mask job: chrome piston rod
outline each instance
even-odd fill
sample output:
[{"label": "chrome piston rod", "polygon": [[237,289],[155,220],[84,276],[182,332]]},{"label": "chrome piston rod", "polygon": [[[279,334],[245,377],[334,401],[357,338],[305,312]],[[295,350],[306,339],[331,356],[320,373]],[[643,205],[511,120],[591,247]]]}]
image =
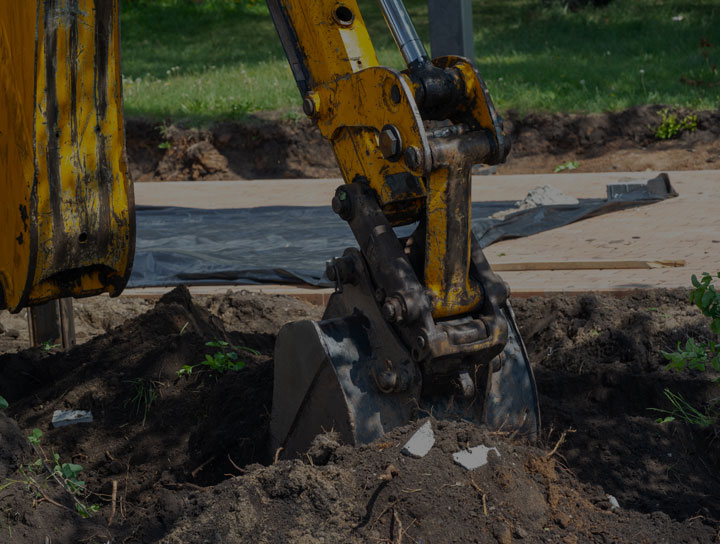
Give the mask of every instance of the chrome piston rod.
[{"label": "chrome piston rod", "polygon": [[413,68],[428,61],[429,57],[415,29],[404,5],[402,0],[377,0],[382,11],[387,24],[404,59],[409,68]]}]

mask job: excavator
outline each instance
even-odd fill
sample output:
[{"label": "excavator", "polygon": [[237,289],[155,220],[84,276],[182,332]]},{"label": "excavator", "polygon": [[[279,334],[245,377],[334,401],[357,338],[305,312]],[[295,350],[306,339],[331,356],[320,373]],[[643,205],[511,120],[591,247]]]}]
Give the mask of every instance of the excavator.
[{"label": "excavator", "polygon": [[[336,286],[321,320],[291,322],[281,329],[276,339],[270,448],[288,458],[305,452],[317,434],[333,429],[348,444],[368,443],[417,418],[462,419],[533,439],[539,431],[540,417],[533,373],[511,308],[508,286],[493,272],[471,230],[471,166],[503,163],[511,148],[483,79],[469,60],[458,56],[429,57],[401,0],[378,0],[378,4],[405,63],[403,71],[380,65],[356,0],[266,0],[301,96],[303,110],[332,146],[344,181],[332,198],[332,210],[350,226],[358,245],[327,263],[326,276]],[[14,311],[63,297],[83,297],[106,293],[117,297],[129,281],[134,249],[134,208],[132,186],[126,171],[122,111],[118,0],[41,0],[0,4],[0,171],[3,198],[0,202],[0,307]]]}]

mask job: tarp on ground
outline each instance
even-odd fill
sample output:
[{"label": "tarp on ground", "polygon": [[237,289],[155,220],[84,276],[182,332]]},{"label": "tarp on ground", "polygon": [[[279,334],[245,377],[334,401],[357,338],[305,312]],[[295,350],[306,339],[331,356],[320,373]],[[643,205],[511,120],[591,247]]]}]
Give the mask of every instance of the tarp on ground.
[{"label": "tarp on ground", "polygon": [[[332,285],[324,275],[325,263],[333,257],[340,256],[346,247],[358,247],[350,229],[328,206],[309,207],[280,206],[234,209],[204,209],[173,207],[150,207],[138,206],[137,211],[136,255],[129,287],[171,286],[181,284],[218,284],[305,283],[318,286]],[[621,209],[657,202],[676,195],[666,175],[662,175],[642,184],[636,181],[608,185],[608,198],[580,199],[577,204],[546,205],[507,214],[502,218],[492,218],[495,213],[514,208],[515,201],[472,203],[472,227],[483,248],[501,240],[527,236],[587,218]],[[413,226],[396,229],[400,236],[411,234]]]}]

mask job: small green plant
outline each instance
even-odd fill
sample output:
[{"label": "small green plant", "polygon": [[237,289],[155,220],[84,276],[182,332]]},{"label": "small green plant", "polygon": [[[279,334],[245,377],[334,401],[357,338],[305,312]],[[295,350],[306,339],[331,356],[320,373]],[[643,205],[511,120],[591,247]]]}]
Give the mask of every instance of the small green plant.
[{"label": "small green plant", "polygon": [[655,130],[655,137],[662,140],[671,139],[675,137],[684,131],[692,132],[696,130],[697,126],[697,115],[686,115],[680,120],[677,113],[671,113],[668,109],[664,109],[659,112],[661,119],[661,123]]},{"label": "small green plant", "polygon": [[702,428],[710,427],[717,419],[717,414],[714,408],[714,404],[704,413],[693,407],[682,395],[674,393],[666,388],[663,392],[673,407],[673,410],[651,409],[654,411],[666,414],[666,416],[658,418],[655,422],[662,423],[668,423],[680,419],[688,423],[696,425]]},{"label": "small green plant", "polygon": [[[675,352],[662,352],[663,356],[670,361],[666,368],[678,371],[688,368],[700,371],[704,371],[709,367],[720,373],[720,343],[710,340],[700,342],[693,338],[687,338],[684,347],[680,341]],[[720,294],[713,283],[714,277],[704,272],[700,280],[696,275],[692,276],[693,289],[691,293],[690,301],[698,307],[705,316],[711,318],[710,329],[715,334],[720,335]],[[720,273],[716,276],[720,279]]]},{"label": "small green plant", "polygon": [[0,491],[14,485],[23,485],[34,494],[35,498],[45,500],[59,506],[63,506],[49,498],[46,492],[48,481],[54,481],[72,497],[77,513],[82,517],[86,518],[99,510],[100,506],[96,504],[85,504],[81,499],[85,500],[88,495],[86,490],[85,481],[80,479],[80,474],[83,470],[83,466],[73,463],[62,462],[59,454],[53,452],[51,458],[47,456],[41,445],[41,441],[43,434],[40,429],[34,428],[32,432],[27,439],[38,456],[36,460],[19,469],[20,478],[7,479],[0,484]]},{"label": "small green plant", "polygon": [[227,342],[218,340],[214,341],[206,342],[205,346],[219,349],[214,354],[205,354],[205,360],[198,364],[194,365],[183,365],[177,373],[178,376],[188,376],[192,374],[194,369],[200,366],[204,366],[221,374],[230,371],[239,371],[245,367],[245,363],[240,360],[236,350],[245,351],[259,356],[259,352],[250,348],[231,345]]},{"label": "small green plant", "polygon": [[32,446],[39,446],[40,442],[41,437],[42,438],[43,434],[41,430],[36,428],[34,428],[32,432],[28,437],[28,440]]},{"label": "small green plant", "polygon": [[10,406],[9,405],[7,401],[4,397],[0,396],[0,410],[5,409],[6,409]]},{"label": "small green plant", "polygon": [[171,142],[167,141],[164,141],[158,145],[158,148],[164,150],[171,149],[172,145]]},{"label": "small green plant", "polygon": [[[684,342],[678,342],[676,351],[671,352],[661,351],[662,355],[669,361],[666,368],[677,372],[687,369],[704,372],[710,369],[720,373],[720,343],[714,340],[700,341],[691,337]],[[652,409],[669,415],[656,420],[660,422],[666,422],[673,421],[677,418],[704,428],[709,426],[718,421],[720,414],[718,407],[720,399],[716,399],[709,403],[703,412],[694,407],[680,395],[665,388],[665,395],[673,406],[673,410]],[[720,335],[720,294],[713,283],[715,278],[708,273],[703,273],[700,279],[695,275],[691,276],[693,288],[691,292],[690,301],[698,307],[704,316],[710,318],[710,330],[715,334]],[[720,376],[715,381],[720,384]],[[716,278],[720,278],[719,272]]]},{"label": "small green plant", "polygon": [[161,383],[142,378],[138,378],[127,381],[134,386],[134,395],[125,402],[125,406],[131,405],[134,410],[136,416],[142,415],[142,426],[144,427],[148,415],[153,405],[159,397],[158,389]]},{"label": "small green plant", "polygon": [[579,166],[579,161],[568,161],[566,162],[561,164],[555,167],[554,172],[557,173],[565,170],[569,170],[568,171],[577,169]]},{"label": "small green plant", "polygon": [[43,351],[48,352],[56,348],[61,346],[61,344],[56,344],[49,340],[48,340],[41,343],[40,348]]}]

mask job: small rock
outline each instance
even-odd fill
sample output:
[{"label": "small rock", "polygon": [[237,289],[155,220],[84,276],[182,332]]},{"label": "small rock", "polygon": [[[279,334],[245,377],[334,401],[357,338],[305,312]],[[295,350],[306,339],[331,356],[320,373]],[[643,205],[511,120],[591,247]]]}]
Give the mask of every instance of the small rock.
[{"label": "small rock", "polygon": [[520,526],[516,526],[514,530],[514,536],[519,539],[523,539],[527,537],[528,536],[528,532]]},{"label": "small rock", "polygon": [[492,527],[492,533],[496,540],[500,544],[512,544],[512,533],[508,525],[503,522],[496,522]]},{"label": "small rock", "polygon": [[52,425],[56,428],[81,423],[93,423],[93,417],[91,412],[82,410],[71,410],[63,411],[57,410],[53,412],[52,421]]},{"label": "small rock", "polygon": [[453,454],[453,461],[467,470],[473,470],[487,464],[488,460],[488,455],[490,451],[494,451],[498,458],[500,456],[500,452],[494,447],[488,447],[484,445],[480,445],[466,450],[462,450]]},{"label": "small rock", "polygon": [[6,333],[8,337],[16,339],[19,338],[20,334],[20,332],[16,329],[8,329],[6,332]]},{"label": "small rock", "polygon": [[428,453],[435,443],[435,436],[429,419],[421,426],[405,444],[401,451],[404,454],[416,458],[422,458]]},{"label": "small rock", "polygon": [[621,507],[620,506],[618,501],[613,495],[607,494],[607,498],[610,503],[612,509],[616,509]]},{"label": "small rock", "polygon": [[557,512],[555,516],[555,521],[561,528],[565,529],[570,525],[571,521],[570,517],[566,514],[563,512]]}]

